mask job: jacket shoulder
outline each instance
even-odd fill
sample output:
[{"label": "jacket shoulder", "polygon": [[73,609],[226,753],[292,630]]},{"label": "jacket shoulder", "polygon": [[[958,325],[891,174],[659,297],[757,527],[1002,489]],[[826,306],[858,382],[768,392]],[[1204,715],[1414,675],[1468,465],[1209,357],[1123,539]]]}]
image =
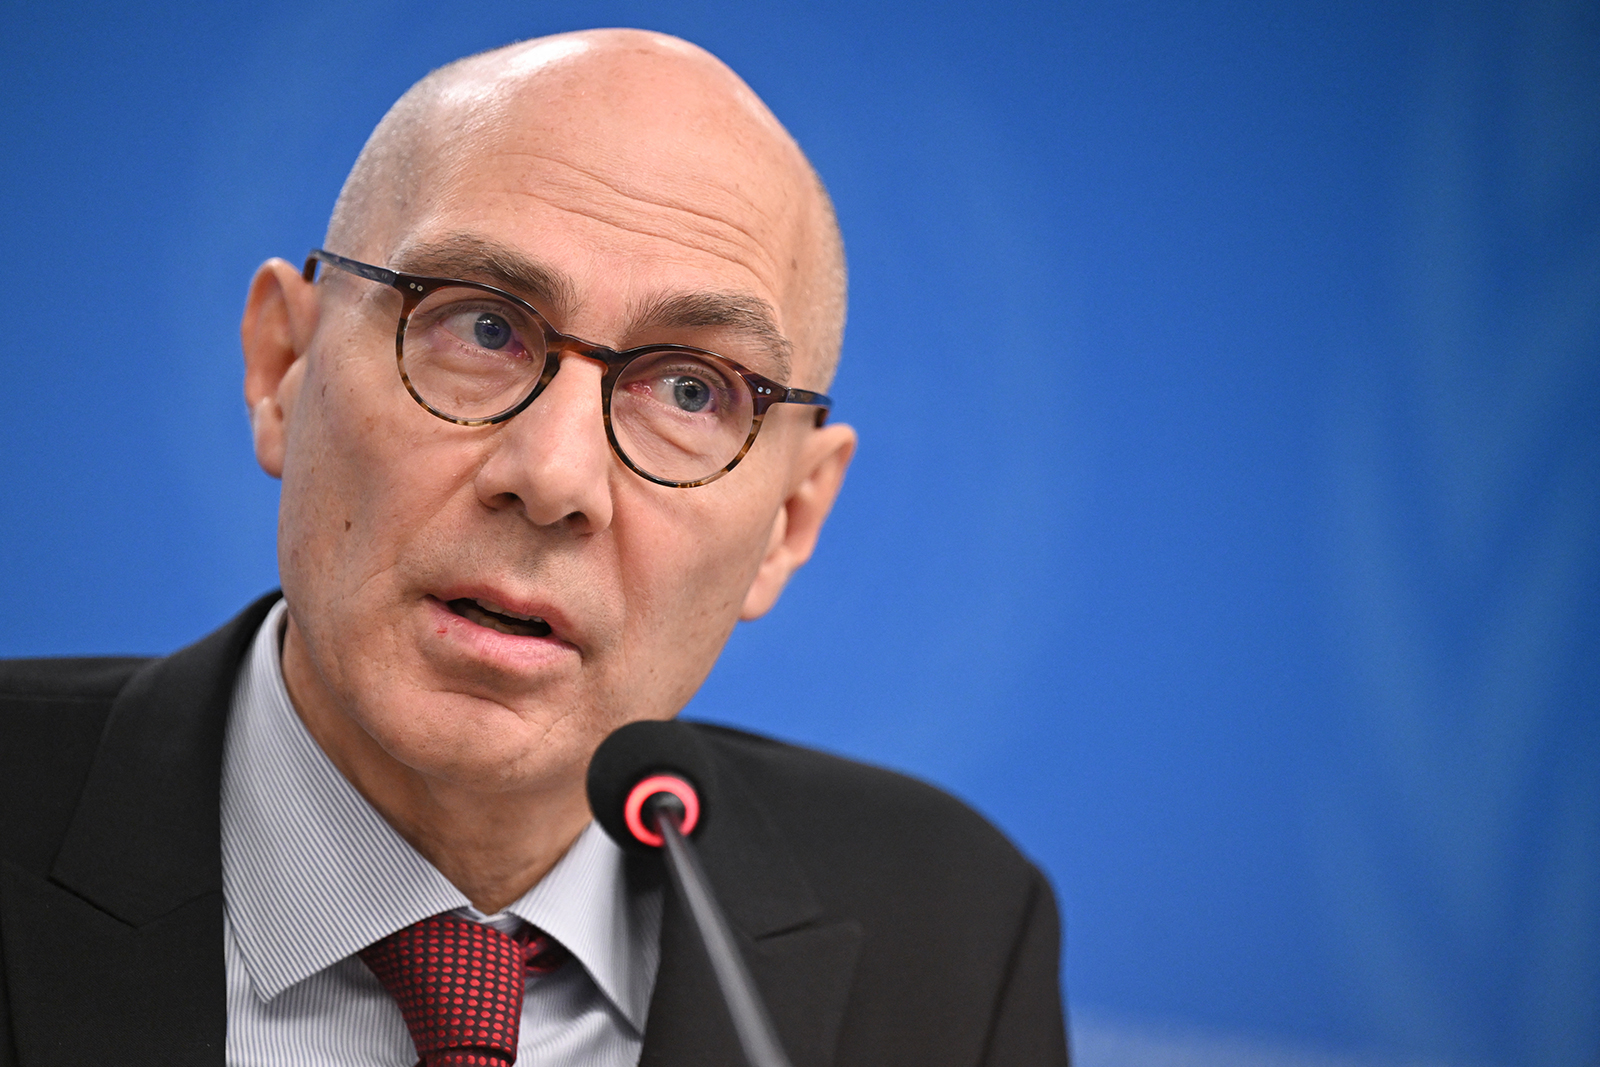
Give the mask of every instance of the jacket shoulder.
[{"label": "jacket shoulder", "polygon": [[848,923],[860,931],[860,949],[851,980],[851,998],[837,1045],[839,1064],[1065,1064],[1067,1060],[1059,986],[1060,924],[1052,891],[1044,875],[1004,834],[968,805],[938,788],[903,774],[727,728],[700,725],[700,735],[717,757],[717,774],[732,773],[791,853],[821,905],[820,923]]},{"label": "jacket shoulder", "polygon": [[725,726],[696,723],[696,727],[726,765],[731,766],[790,840],[804,851],[832,852],[835,859],[876,855],[901,866],[931,866],[941,871],[974,863],[988,865],[988,877],[1031,879],[1034,867],[1000,830],[962,801],[939,788],[905,774]]},{"label": "jacket shoulder", "polygon": [[36,702],[73,702],[113,699],[136,671],[150,661],[149,657],[121,657],[43,658],[0,660],[0,701],[6,704]]},{"label": "jacket shoulder", "polygon": [[132,677],[150,660],[134,657],[0,660],[0,856],[25,868],[42,871],[52,859],[74,809],[104,728],[111,706]]}]

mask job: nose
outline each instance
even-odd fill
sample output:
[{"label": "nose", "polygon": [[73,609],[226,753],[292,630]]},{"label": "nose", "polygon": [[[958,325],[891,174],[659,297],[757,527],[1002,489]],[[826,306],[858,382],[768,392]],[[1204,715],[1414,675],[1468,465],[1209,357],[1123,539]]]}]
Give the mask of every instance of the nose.
[{"label": "nose", "polygon": [[593,533],[610,526],[613,508],[611,484],[614,458],[604,430],[600,384],[604,367],[595,361],[575,354],[562,355],[559,371],[538,397],[522,412],[495,427],[493,451],[477,472],[475,482],[480,502],[494,510],[520,508],[531,522],[540,526],[564,525],[578,533]]}]

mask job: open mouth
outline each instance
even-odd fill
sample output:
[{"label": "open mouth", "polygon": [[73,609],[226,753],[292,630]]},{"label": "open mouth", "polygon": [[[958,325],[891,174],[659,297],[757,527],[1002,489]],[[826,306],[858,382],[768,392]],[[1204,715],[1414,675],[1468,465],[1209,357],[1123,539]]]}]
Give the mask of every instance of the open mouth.
[{"label": "open mouth", "polygon": [[510,611],[498,605],[469,598],[450,600],[447,605],[452,612],[478,625],[511,635],[534,637],[545,637],[553,633],[550,625],[538,616],[528,616]]}]

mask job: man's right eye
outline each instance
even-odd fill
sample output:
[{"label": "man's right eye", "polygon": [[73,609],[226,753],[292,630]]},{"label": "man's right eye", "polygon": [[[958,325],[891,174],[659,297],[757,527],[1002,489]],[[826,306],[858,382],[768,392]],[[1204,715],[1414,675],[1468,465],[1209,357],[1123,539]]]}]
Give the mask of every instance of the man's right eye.
[{"label": "man's right eye", "polygon": [[470,346],[490,351],[515,353],[520,349],[518,324],[513,318],[496,309],[480,307],[459,308],[438,318],[438,326],[455,339]]},{"label": "man's right eye", "polygon": [[474,336],[478,343],[486,348],[497,350],[505,346],[512,338],[511,326],[505,319],[493,314],[485,312],[478,315],[473,325]]}]

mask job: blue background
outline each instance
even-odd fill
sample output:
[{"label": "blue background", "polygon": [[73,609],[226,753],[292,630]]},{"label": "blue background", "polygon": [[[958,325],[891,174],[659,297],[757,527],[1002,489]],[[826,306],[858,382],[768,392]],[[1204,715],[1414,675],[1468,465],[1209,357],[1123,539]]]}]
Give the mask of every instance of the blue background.
[{"label": "blue background", "polygon": [[318,241],[342,177],[388,102],[433,65],[520,37],[588,25],[631,24],[677,32],[714,50],[745,76],[805,145],[834,193],[852,258],[852,310],[837,411],[862,431],[862,449],[819,554],[769,619],[741,629],[691,711],[893,765],[945,784],[996,819],[1054,878],[1069,926],[1065,973],[1084,1064],[1229,1062],[1374,1063],[1593,1065],[1600,1054],[1600,198],[1600,5],[1590,3],[884,3],[401,3],[296,0],[271,5],[7,4],[0,44],[0,245],[6,269],[0,351],[0,654],[168,650],[194,639],[274,583],[275,486],[253,465],[240,393],[236,318],[250,273],[269,254],[295,259]]}]

